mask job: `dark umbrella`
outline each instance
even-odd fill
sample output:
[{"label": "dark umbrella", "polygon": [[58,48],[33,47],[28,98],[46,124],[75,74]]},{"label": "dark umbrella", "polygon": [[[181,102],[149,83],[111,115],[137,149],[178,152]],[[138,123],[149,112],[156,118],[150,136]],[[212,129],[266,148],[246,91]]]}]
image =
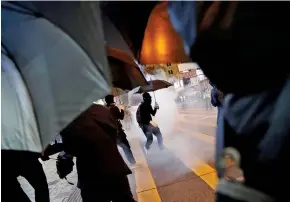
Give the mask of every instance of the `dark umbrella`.
[{"label": "dark umbrella", "polygon": [[156,102],[155,92],[154,94],[154,92],[161,89],[167,88],[171,86],[172,86],[172,84],[166,81],[162,80],[152,80],[154,81],[150,81],[150,85],[143,86],[139,87],[139,88],[136,93],[142,93],[149,92],[153,92],[154,98]]},{"label": "dark umbrella", "polygon": [[131,90],[136,87],[148,84],[145,78],[140,70],[138,65],[131,50],[121,34],[116,28],[107,16],[103,15],[103,24],[106,43],[108,59],[112,74],[113,80],[113,87],[120,88],[126,90]]},{"label": "dark umbrella", "polygon": [[162,80],[154,80],[149,82],[151,83],[148,85],[139,87],[138,91],[134,93],[139,93],[152,92],[172,86],[172,84],[166,81]]},{"label": "dark umbrella", "polygon": [[118,30],[109,19],[107,16],[103,16],[103,26],[107,49],[107,55],[115,58],[132,65],[136,66],[137,64],[133,53],[126,42],[121,34]]},{"label": "dark umbrella", "polygon": [[136,65],[129,64],[122,61],[113,57],[109,56],[108,59],[110,68],[112,73],[113,87],[122,88],[120,89],[127,90],[131,90],[139,86],[149,85],[145,78],[143,74],[140,70],[138,66]]},{"label": "dark umbrella", "polygon": [[103,12],[111,21],[120,32],[132,51],[135,57],[139,60],[139,56],[142,46],[143,39],[148,20],[152,10],[158,2],[156,1],[142,1],[138,2],[130,1],[111,1],[109,2],[101,2],[101,8]]}]

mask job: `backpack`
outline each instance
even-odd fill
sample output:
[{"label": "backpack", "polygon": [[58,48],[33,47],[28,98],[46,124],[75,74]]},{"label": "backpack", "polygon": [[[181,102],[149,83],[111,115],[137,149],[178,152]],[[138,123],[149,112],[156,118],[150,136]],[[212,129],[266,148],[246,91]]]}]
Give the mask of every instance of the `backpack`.
[{"label": "backpack", "polygon": [[74,162],[73,161],[73,156],[70,155],[64,152],[60,152],[57,158],[56,165],[58,176],[59,174],[60,179],[64,179],[69,174],[73,171]]}]

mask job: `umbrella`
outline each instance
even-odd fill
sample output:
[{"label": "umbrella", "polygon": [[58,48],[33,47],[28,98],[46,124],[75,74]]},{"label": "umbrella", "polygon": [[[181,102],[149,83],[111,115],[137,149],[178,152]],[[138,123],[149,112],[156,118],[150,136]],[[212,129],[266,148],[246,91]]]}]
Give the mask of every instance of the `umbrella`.
[{"label": "umbrella", "polygon": [[135,61],[134,56],[128,45],[121,34],[112,23],[107,16],[104,15],[102,19],[103,19],[103,23],[105,39],[106,41],[107,51],[107,55],[113,57],[131,65],[136,66],[137,64]]},{"label": "umbrella", "polygon": [[116,28],[112,23],[107,16],[104,15],[103,20],[105,37],[106,41],[107,51],[108,58],[112,73],[114,87],[118,87],[124,89],[128,89],[130,90],[138,86],[146,85],[148,84],[146,80],[141,72],[132,52],[128,46],[120,32]]},{"label": "umbrella", "polygon": [[154,81],[150,81],[150,85],[145,86],[141,86],[135,93],[142,93],[149,92],[153,92],[154,98],[157,103],[156,99],[155,92],[156,91],[162,89],[167,88],[171,86],[172,86],[172,84],[166,81],[162,80],[152,80]]},{"label": "umbrella", "polygon": [[118,30],[119,30],[127,44],[128,44],[135,58],[139,59],[140,52],[142,47],[143,38],[149,17],[152,10],[158,2],[156,1],[142,1],[138,2],[130,1],[111,1],[109,2],[101,2],[101,8],[103,12],[111,21]]},{"label": "umbrella", "polygon": [[139,87],[138,91],[135,93],[139,93],[152,92],[172,86],[172,84],[166,81],[162,80],[154,80],[150,82],[150,85],[144,86]]},{"label": "umbrella", "polygon": [[119,88],[112,88],[112,95],[116,96],[115,97],[125,94],[129,92],[128,90],[123,90]]},{"label": "umbrella", "polygon": [[130,101],[129,99],[130,106],[137,106],[141,103],[143,99],[141,94],[133,94],[129,97]]},{"label": "umbrella", "polygon": [[137,65],[134,66],[124,62],[120,60],[110,56],[108,58],[110,68],[112,73],[113,81],[113,87],[122,88],[120,89],[127,90],[131,90],[139,86],[148,85],[148,83],[146,79],[141,71]]},{"label": "umbrella", "polygon": [[35,2],[2,2],[2,77],[2,100],[3,98],[2,109],[12,109],[2,111],[2,138],[1,145],[2,149],[34,151],[39,152],[43,150],[53,138],[57,134],[67,125],[92,104],[94,100],[104,97],[109,91],[109,85],[111,81],[106,56],[100,11],[98,7],[98,2]]}]

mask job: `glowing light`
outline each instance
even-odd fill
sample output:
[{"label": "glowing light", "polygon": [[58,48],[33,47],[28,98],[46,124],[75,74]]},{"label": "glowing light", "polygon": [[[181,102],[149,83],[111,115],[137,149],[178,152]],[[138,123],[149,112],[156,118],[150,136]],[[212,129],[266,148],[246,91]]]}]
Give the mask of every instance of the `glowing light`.
[{"label": "glowing light", "polygon": [[173,28],[169,18],[168,11],[168,2],[164,2],[157,5],[152,11],[148,21],[144,36],[140,58],[141,64],[157,64],[176,63],[185,62],[189,61],[185,53],[183,45],[183,41]]}]

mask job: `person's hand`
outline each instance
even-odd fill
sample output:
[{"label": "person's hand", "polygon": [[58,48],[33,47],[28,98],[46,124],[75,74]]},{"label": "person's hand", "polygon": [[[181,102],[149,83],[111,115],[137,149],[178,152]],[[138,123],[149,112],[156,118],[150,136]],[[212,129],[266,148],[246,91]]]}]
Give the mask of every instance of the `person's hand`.
[{"label": "person's hand", "polygon": [[41,157],[40,157],[42,161],[48,161],[50,159],[48,155],[47,157],[44,153],[41,153]]},{"label": "person's hand", "polygon": [[125,108],[125,106],[123,105],[121,105],[119,106],[120,110],[124,110]]},{"label": "person's hand", "polygon": [[157,102],[155,102],[155,109],[159,109],[159,106]]}]

